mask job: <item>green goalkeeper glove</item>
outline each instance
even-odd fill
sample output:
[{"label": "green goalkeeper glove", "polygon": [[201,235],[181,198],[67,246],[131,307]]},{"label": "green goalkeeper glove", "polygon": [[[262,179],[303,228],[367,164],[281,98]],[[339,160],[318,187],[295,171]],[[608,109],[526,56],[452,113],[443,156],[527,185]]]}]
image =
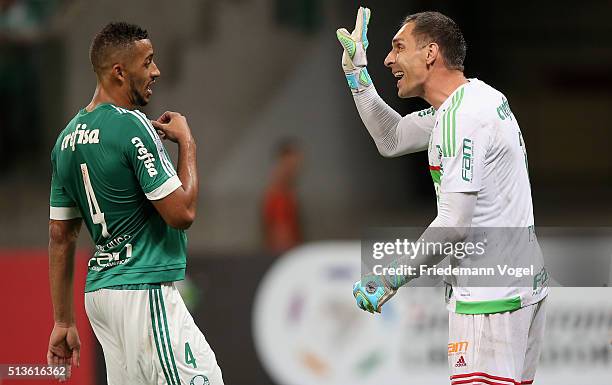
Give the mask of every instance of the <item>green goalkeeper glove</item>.
[{"label": "green goalkeeper glove", "polygon": [[353,293],[358,307],[371,313],[377,312],[380,313],[383,304],[385,303],[396,294],[397,289],[392,287],[383,277],[374,275],[366,275],[362,280],[355,283],[353,287]]},{"label": "green goalkeeper glove", "polygon": [[342,59],[342,66],[346,76],[348,84],[353,93],[361,92],[371,86],[372,82],[366,67],[367,63],[366,51],[368,46],[367,31],[371,13],[369,8],[359,7],[354,30],[350,34],[346,28],[341,28],[336,31],[337,37],[344,49]]}]

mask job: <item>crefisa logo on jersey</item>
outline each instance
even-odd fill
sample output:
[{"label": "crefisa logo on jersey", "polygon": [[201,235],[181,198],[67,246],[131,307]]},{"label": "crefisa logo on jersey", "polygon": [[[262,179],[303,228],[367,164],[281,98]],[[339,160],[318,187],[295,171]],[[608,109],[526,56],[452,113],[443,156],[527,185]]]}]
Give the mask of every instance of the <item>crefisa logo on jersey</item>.
[{"label": "crefisa logo on jersey", "polygon": [[138,150],[139,155],[137,158],[142,161],[143,161],[146,168],[149,176],[152,177],[158,174],[154,164],[155,160],[154,156],[149,152],[142,141],[139,137],[134,137],[130,140]]},{"label": "crefisa logo on jersey", "polygon": [[435,110],[434,107],[430,107],[430,108],[423,110],[419,111],[418,114],[419,117],[423,117],[429,115],[433,115],[435,114]]},{"label": "crefisa logo on jersey", "polygon": [[504,119],[508,118],[512,119],[512,113],[510,109],[509,104],[506,98],[502,98],[502,103],[498,106],[496,110],[498,115],[501,120],[506,120]]},{"label": "crefisa logo on jersey", "polygon": [[75,130],[71,133],[65,136],[62,141],[61,150],[63,150],[70,147],[74,152],[77,144],[99,144],[99,129],[87,130],[87,124],[77,124]]}]

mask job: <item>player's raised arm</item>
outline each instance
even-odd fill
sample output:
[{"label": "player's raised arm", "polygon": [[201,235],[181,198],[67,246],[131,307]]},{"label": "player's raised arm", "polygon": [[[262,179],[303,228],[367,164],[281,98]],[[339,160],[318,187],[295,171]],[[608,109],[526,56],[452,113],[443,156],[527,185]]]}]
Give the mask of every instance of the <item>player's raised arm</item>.
[{"label": "player's raised arm", "polygon": [[412,113],[403,117],[384,102],[377,92],[368,73],[366,51],[369,44],[367,37],[367,30],[371,13],[368,8],[360,7],[358,11],[355,28],[351,34],[345,28],[337,29],[337,37],[344,49],[342,59],[342,66],[353,95],[356,106],[363,122],[382,156],[392,157],[425,150],[427,148],[431,131],[435,122],[433,109],[424,110]]},{"label": "player's raised arm", "polygon": [[178,166],[178,176],[182,185],[162,199],[151,201],[165,221],[172,227],[183,229],[189,228],[195,219],[196,213],[199,184],[196,159],[196,145],[185,117],[177,112],[166,112],[156,121],[151,122],[163,139],[167,139],[178,144],[179,149]]}]

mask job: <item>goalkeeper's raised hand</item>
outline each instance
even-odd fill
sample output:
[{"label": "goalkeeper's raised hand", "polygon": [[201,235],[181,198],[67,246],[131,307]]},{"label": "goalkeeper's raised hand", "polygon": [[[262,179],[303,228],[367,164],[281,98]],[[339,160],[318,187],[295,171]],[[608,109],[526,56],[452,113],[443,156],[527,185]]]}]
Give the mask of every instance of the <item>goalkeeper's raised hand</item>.
[{"label": "goalkeeper's raised hand", "polygon": [[357,281],[353,286],[353,294],[356,300],[357,306],[362,309],[371,313],[377,312],[381,312],[382,305],[395,295],[397,288],[393,288],[382,276],[366,275],[361,281]]},{"label": "goalkeeper's raised hand", "polygon": [[354,30],[350,34],[346,28],[341,28],[336,31],[337,37],[343,47],[342,64],[349,86],[354,93],[363,91],[373,84],[366,68],[367,62],[366,52],[368,45],[367,30],[371,12],[369,8],[359,7]]}]

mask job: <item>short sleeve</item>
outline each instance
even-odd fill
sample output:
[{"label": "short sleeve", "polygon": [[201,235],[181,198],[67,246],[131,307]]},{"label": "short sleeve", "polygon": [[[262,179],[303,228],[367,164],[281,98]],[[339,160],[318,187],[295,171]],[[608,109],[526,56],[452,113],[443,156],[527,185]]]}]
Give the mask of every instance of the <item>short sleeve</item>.
[{"label": "short sleeve", "polygon": [[180,180],[170,159],[166,150],[163,145],[159,136],[147,117],[139,111],[132,111],[124,110],[126,118],[130,119],[132,127],[127,131],[131,134],[126,136],[124,146],[125,152],[128,160],[142,189],[149,200],[158,200],[164,198],[182,185]]},{"label": "short sleeve", "polygon": [[68,195],[57,174],[57,166],[55,156],[55,150],[51,155],[52,171],[50,197],[50,219],[55,220],[67,220],[82,217],[75,201]]},{"label": "short sleeve", "polygon": [[489,130],[477,119],[465,114],[456,114],[444,120],[442,133],[443,135],[441,164],[443,172],[440,184],[440,189],[442,193],[459,192],[476,192],[481,189],[484,171],[484,162],[489,142]]}]

